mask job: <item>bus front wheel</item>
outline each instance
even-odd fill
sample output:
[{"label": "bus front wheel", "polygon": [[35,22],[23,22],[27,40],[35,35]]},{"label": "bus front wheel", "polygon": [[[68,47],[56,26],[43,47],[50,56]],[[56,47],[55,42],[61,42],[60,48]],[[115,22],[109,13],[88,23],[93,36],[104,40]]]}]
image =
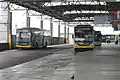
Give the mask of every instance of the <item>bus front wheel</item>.
[{"label": "bus front wheel", "polygon": [[47,42],[45,42],[45,46],[44,44],[43,48],[47,48]]},{"label": "bus front wheel", "polygon": [[36,49],[39,48],[39,46],[37,42],[36,43],[35,47]]},{"label": "bus front wheel", "polygon": [[45,48],[47,48],[47,41],[45,44]]}]

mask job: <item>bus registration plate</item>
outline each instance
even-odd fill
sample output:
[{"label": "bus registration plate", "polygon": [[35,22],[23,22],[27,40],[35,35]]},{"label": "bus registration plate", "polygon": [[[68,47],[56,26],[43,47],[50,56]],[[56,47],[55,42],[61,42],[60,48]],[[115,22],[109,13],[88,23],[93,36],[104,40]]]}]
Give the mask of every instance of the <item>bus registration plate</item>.
[{"label": "bus registration plate", "polygon": [[81,47],[84,48],[86,48],[86,46]]}]

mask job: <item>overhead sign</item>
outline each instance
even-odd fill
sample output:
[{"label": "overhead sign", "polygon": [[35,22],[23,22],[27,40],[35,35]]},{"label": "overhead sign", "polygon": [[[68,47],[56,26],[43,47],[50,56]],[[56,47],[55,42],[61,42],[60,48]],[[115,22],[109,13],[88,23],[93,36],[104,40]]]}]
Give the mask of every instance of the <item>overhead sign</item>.
[{"label": "overhead sign", "polygon": [[109,20],[111,24],[120,24],[120,19],[116,19],[114,20]]},{"label": "overhead sign", "polygon": [[83,26],[85,27],[75,27],[75,32],[76,32],[80,33],[78,32],[82,33],[82,31],[86,31],[91,32],[93,29],[93,27],[87,27]]},{"label": "overhead sign", "polygon": [[112,21],[114,22],[109,22],[112,24],[120,24],[120,21]]},{"label": "overhead sign", "polygon": [[97,24],[103,24],[108,23],[108,18],[109,20],[108,15],[100,15],[98,16],[94,16],[94,23]]}]

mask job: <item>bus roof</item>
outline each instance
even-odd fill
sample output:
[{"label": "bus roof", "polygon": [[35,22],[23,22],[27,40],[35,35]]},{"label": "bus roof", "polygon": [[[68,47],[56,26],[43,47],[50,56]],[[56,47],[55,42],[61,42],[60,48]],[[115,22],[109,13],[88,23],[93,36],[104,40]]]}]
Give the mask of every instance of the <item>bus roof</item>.
[{"label": "bus roof", "polygon": [[94,26],[88,25],[78,25],[75,27],[92,27]]},{"label": "bus roof", "polygon": [[26,27],[22,27],[24,28],[19,28],[16,30],[29,30],[29,28],[32,32],[37,31],[48,31],[50,30],[41,29],[32,27],[28,28]]}]

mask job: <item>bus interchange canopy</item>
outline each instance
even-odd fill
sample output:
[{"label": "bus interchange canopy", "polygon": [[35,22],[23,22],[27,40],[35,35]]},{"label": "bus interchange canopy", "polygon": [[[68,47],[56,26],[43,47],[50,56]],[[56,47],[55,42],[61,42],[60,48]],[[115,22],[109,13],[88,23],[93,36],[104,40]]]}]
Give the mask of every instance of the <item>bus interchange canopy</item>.
[{"label": "bus interchange canopy", "polygon": [[[22,6],[31,10],[34,10],[43,14],[46,15],[53,17],[57,19],[62,20],[65,22],[75,22],[78,20],[75,20],[76,18],[81,17],[89,17],[87,18],[94,17],[96,15],[111,15],[113,14],[108,14],[113,11],[120,10],[120,2],[116,2],[116,0],[113,0],[115,2],[105,2],[108,0],[90,0],[91,2],[88,4],[83,4],[80,2],[81,0],[67,0],[69,1],[65,0],[5,0],[3,1],[8,1],[8,2],[16,4]],[[86,13],[81,12],[84,11],[100,11],[100,13],[88,13],[90,12]],[[65,14],[68,10],[68,12],[75,11],[76,11],[76,13],[66,14]],[[60,5],[54,5],[52,4],[53,2],[60,3]],[[93,4],[91,3],[95,3],[95,1],[99,3],[97,4]],[[84,1],[89,1],[87,0],[82,0],[83,2],[88,3],[86,2]],[[105,13],[102,13],[102,11],[105,11]],[[94,21],[92,20],[87,20],[90,21]],[[101,1],[103,2],[101,5]],[[79,20],[77,21],[81,21],[83,20]],[[111,1],[113,1],[111,0],[109,0]],[[57,2],[58,1],[60,2]]]}]

